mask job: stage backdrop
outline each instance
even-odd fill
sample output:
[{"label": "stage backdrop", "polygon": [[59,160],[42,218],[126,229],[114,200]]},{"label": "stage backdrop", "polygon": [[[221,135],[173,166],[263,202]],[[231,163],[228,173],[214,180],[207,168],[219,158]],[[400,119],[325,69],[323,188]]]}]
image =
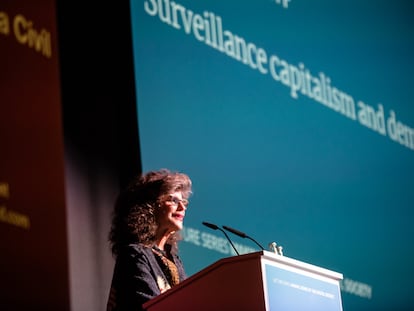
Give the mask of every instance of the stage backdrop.
[{"label": "stage backdrop", "polygon": [[[234,254],[222,233],[203,226],[202,221],[233,227],[250,235],[266,248],[274,241],[283,246],[286,256],[343,273],[342,291],[344,310],[407,310],[414,307],[414,297],[411,292],[411,280],[414,275],[413,219],[414,127],[413,88],[414,56],[414,7],[410,1],[362,1],[254,0],[247,1],[191,0],[163,1],[131,1],[131,7],[141,156],[144,171],[165,167],[189,173],[194,182],[194,192],[185,222],[184,241],[181,246],[183,260],[190,275],[220,259]],[[231,235],[241,253],[256,251],[260,248],[251,241]]]},{"label": "stage backdrop", "polygon": [[0,310],[69,310],[69,292],[67,236],[64,179],[63,141],[59,75],[55,4],[54,0],[36,1],[1,1],[0,6]]}]

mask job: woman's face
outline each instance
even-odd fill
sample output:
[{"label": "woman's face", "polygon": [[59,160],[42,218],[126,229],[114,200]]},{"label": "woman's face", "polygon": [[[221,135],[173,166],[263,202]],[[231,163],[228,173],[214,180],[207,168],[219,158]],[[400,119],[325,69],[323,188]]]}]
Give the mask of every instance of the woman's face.
[{"label": "woman's face", "polygon": [[161,204],[159,212],[157,216],[157,221],[159,226],[159,230],[163,233],[169,233],[183,229],[183,222],[188,203],[188,200],[182,198],[182,194],[180,191],[169,194],[167,197]]}]

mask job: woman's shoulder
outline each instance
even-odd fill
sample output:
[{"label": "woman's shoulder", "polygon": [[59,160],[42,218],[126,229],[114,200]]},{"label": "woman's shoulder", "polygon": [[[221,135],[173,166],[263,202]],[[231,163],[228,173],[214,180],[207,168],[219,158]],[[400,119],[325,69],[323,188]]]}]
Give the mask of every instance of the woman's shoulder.
[{"label": "woman's shoulder", "polygon": [[145,256],[145,257],[152,253],[152,251],[150,247],[140,244],[128,244],[121,247],[118,256],[134,256],[132,257],[139,256]]}]

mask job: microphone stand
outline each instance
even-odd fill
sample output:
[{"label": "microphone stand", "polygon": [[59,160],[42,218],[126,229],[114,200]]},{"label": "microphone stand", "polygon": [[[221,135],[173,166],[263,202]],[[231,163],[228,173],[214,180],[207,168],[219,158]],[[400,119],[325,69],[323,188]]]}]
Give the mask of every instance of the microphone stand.
[{"label": "microphone stand", "polygon": [[219,230],[224,233],[224,234],[229,242],[236,253],[238,255],[240,255],[236,248],[229,237],[225,231],[216,225],[211,223],[206,222],[202,222],[202,224],[210,228],[211,229],[215,230]]},{"label": "microphone stand", "polygon": [[265,250],[265,248],[256,241],[256,240],[244,233],[235,229],[231,228],[227,226],[223,226],[224,229],[233,233],[243,238],[245,238],[249,239],[255,243],[257,245],[263,250]]}]

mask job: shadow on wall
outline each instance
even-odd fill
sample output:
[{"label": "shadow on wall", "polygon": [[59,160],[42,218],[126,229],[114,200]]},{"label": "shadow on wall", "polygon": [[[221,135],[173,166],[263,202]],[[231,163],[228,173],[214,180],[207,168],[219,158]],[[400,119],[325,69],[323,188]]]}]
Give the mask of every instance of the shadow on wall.
[{"label": "shadow on wall", "polygon": [[77,3],[69,2],[59,2],[57,8],[63,118],[64,126],[66,199],[67,211],[71,310],[82,311],[105,310],[112,275],[113,261],[108,240],[111,212],[118,192],[132,177],[141,171],[135,100],[129,8],[128,0],[116,4],[104,1],[97,4],[82,3],[81,10]]}]

